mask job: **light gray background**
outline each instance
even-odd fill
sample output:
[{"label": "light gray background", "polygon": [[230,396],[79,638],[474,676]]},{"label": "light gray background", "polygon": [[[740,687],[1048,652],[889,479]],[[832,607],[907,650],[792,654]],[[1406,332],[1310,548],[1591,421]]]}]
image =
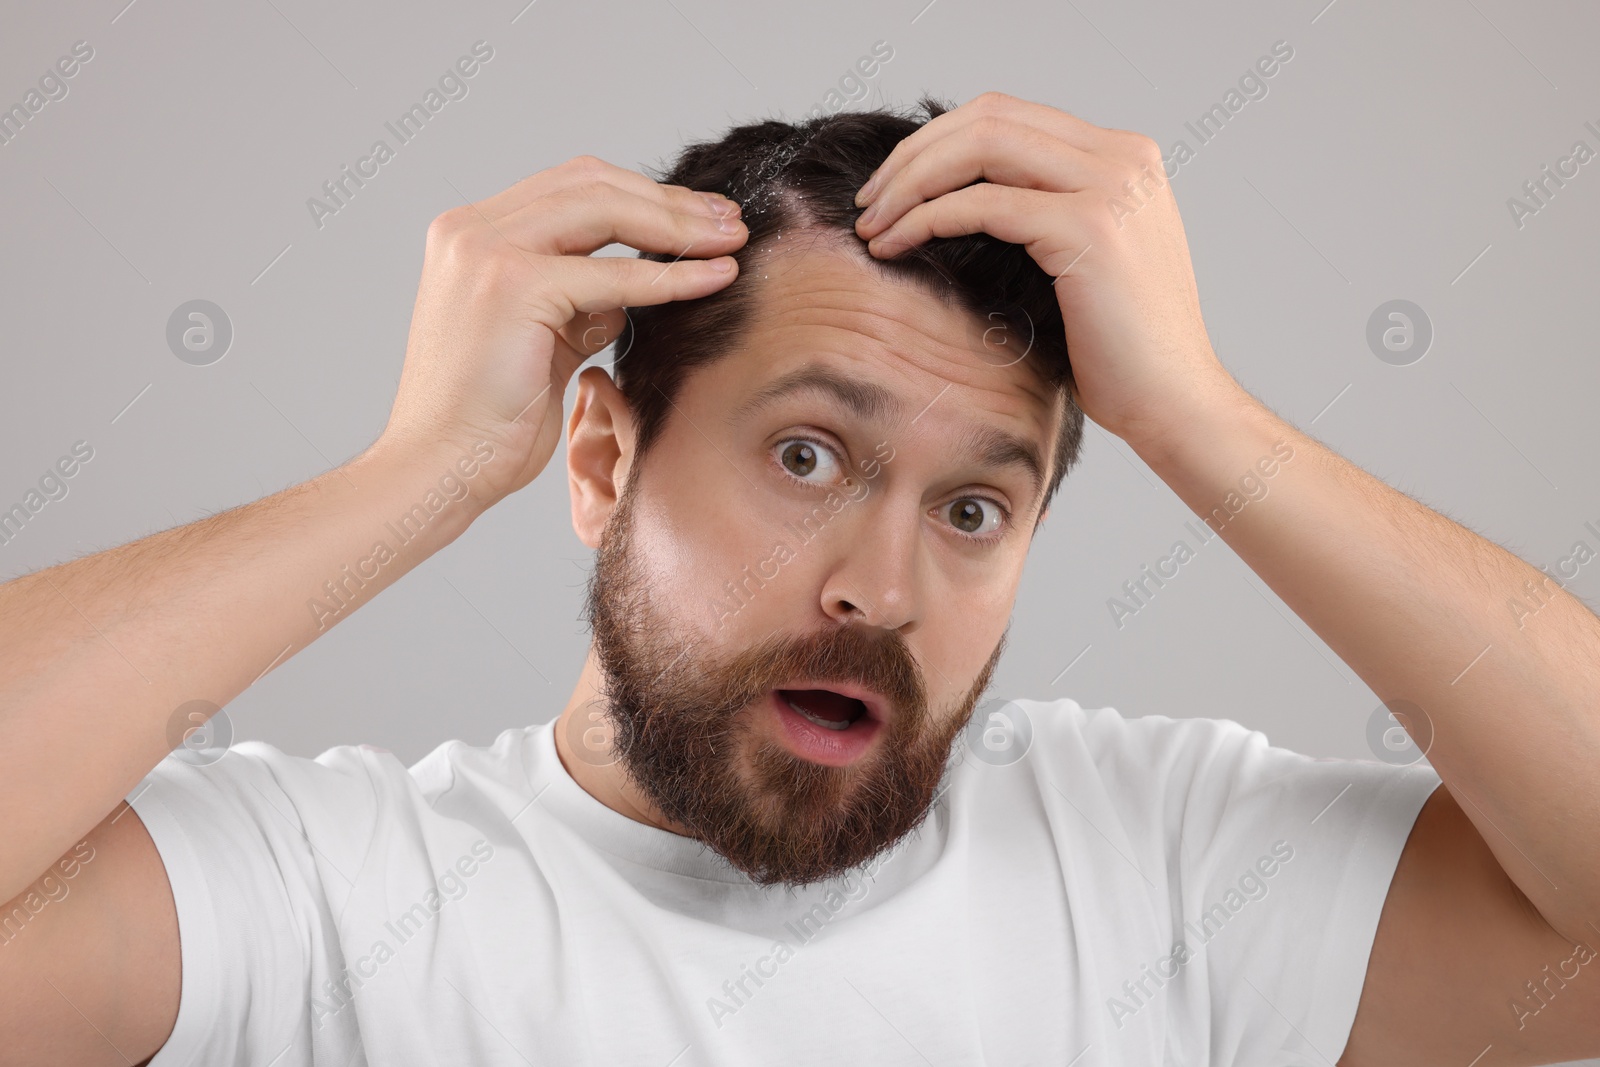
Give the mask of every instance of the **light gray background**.
[{"label": "light gray background", "polygon": [[[1215,348],[1235,375],[1278,411],[1378,476],[1537,564],[1552,565],[1600,523],[1593,415],[1600,162],[1590,164],[1519,230],[1506,200],[1600,124],[1599,14],[1586,4],[1459,0],[1396,5],[1364,0],[1186,5],[1120,1],[752,4],[654,0],[618,5],[516,0],[428,5],[115,0],[87,5],[11,5],[0,38],[0,105],[13,103],[80,38],[96,55],[0,154],[5,386],[0,398],[0,510],[13,504],[80,438],[96,456],[0,555],[0,578],[13,576],[262,497],[355,455],[383,428],[401,365],[428,220],[581,152],[634,168],[662,163],[680,144],[765,115],[795,118],[818,103],[880,38],[895,49],[863,103],[909,103],[925,89],[958,103],[993,88],[1198,149],[1175,179]],[[1033,549],[995,693],[1115,705],[1125,713],[1231,717],[1311,755],[1366,757],[1375,697],[1218,539],[1119,630],[1106,601],[1182,536],[1191,514],[1122,443],[1097,430]],[[577,619],[590,555],[570,531],[563,449],[536,484],[495,508],[460,539],[227,707],[236,732],[308,756],[336,743],[375,742],[411,761],[448,737],[486,744],[503,728],[552,718],[575,682],[587,640]],[[305,201],[359,156],[480,37],[495,49],[484,69],[334,217],[315,227]],[[1420,303],[1437,331],[1430,352],[1409,367],[1380,362],[1364,340],[1368,315],[1394,297]],[[235,326],[231,351],[210,367],[180,363],[164,340],[169,314],[195,297],[218,302]],[[1295,55],[1207,146],[1185,130],[1281,38]],[[1592,600],[1600,566],[1588,566],[1570,588]]]},{"label": "light gray background", "polygon": [[[1600,81],[1592,56],[1600,15],[1577,2],[1528,7],[1501,0],[1173,5],[1103,1],[765,5],[662,0],[607,6],[561,1],[329,6],[298,0],[219,5],[178,0],[12,8],[0,41],[0,104],[9,105],[80,38],[96,55],[0,154],[6,367],[0,410],[0,510],[13,504],[80,438],[96,456],[0,555],[5,578],[232,507],[302,481],[360,452],[383,427],[399,375],[427,224],[439,212],[583,152],[635,169],[663,163],[681,143],[766,115],[794,118],[820,103],[878,39],[894,48],[861,104],[910,103],[925,89],[960,104],[991,87],[1197,150],[1175,179],[1213,342],[1229,369],[1276,410],[1365,468],[1536,564],[1552,565],[1580,540],[1600,548],[1593,404],[1600,162],[1589,164],[1519,229],[1506,201],[1580,139],[1600,150]],[[1284,746],[1322,756],[1365,757],[1376,696],[1215,539],[1121,629],[1106,602],[1181,537],[1192,514],[1121,442],[1091,427],[1086,455],[1035,542],[995,694],[1111,704],[1128,714],[1234,717]],[[411,761],[447,738],[486,744],[503,728],[552,718],[575,681],[588,640],[578,619],[590,555],[570,530],[564,448],[537,482],[227,707],[236,732],[308,756],[336,743],[374,742]],[[495,56],[344,208],[318,228],[306,200],[359,156],[479,38]],[[216,301],[234,323],[232,349],[210,367],[181,363],[165,342],[168,315],[195,297]],[[1421,304],[1436,330],[1430,351],[1409,367],[1380,362],[1365,340],[1368,315],[1394,297]],[[1295,53],[1209,145],[1185,130],[1281,39]],[[1600,565],[1589,565],[1570,587],[1592,600]]]}]

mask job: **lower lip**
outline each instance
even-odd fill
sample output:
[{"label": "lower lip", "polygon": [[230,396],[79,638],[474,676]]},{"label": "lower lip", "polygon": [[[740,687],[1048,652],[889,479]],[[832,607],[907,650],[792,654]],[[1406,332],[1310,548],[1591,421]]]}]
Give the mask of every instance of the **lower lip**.
[{"label": "lower lip", "polygon": [[795,711],[777,691],[769,691],[769,700],[780,723],[788,746],[795,755],[815,763],[831,766],[845,766],[856,762],[868,749],[881,728],[881,723],[867,716],[857,719],[848,729],[836,731],[817,725]]}]

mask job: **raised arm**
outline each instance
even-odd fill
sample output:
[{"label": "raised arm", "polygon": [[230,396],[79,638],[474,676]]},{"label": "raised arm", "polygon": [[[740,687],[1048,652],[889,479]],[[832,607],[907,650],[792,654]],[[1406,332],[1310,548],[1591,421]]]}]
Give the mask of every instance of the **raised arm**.
[{"label": "raised arm", "polygon": [[923,126],[899,144],[857,197],[873,208],[856,226],[878,256],[894,256],[930,237],[982,231],[1025,246],[1055,282],[1071,360],[1075,396],[1086,415],[1127,442],[1382,699],[1420,709],[1402,718],[1444,782],[1419,815],[1387,896],[1345,1064],[1533,1064],[1600,1054],[1600,976],[1580,971],[1600,945],[1600,619],[1530,565],[1372,477],[1276,417],[1223,370],[1207,338],[1182,223],[1157,144],[1140,134],[1101,127],[1042,104],[987,92]]},{"label": "raised arm", "polygon": [[[0,585],[0,898],[9,900],[0,918],[0,1064],[47,1062],[128,1064],[153,1053],[166,1040],[178,1006],[178,935],[165,871],[141,823],[119,802],[205,717],[460,534],[478,513],[531,481],[549,461],[561,433],[563,389],[581,362],[616,337],[627,307],[705,296],[735,278],[731,259],[682,258],[730,253],[746,239],[733,207],[587,156],[528,177],[495,197],[445,212],[430,227],[402,378],[389,423],[375,445],[336,469],[264,500]],[[671,264],[589,254],[613,242],[681,257]],[[71,906],[36,906],[74,863]]]},{"label": "raised arm", "polygon": [[[1600,945],[1600,620],[1583,604],[1524,561],[1388,486],[1291,427],[1240,388],[1230,398],[1185,407],[1180,431],[1130,441],[1151,466],[1392,709],[1445,782],[1420,812],[1388,893],[1349,1046],[1337,1062],[1348,1067],[1449,1063],[1537,1064],[1600,1055],[1600,979],[1588,973]],[[1270,495],[1248,504],[1242,481],[1271,487]],[[1542,607],[1518,611],[1538,589]]]}]

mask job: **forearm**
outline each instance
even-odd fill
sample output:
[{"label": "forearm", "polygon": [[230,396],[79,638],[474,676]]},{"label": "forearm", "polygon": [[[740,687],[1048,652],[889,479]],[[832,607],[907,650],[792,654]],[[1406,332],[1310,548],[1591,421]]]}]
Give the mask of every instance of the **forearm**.
[{"label": "forearm", "polygon": [[[1600,777],[1600,619],[1534,567],[1384,484],[1291,427],[1240,389],[1185,415],[1180,436],[1129,443],[1198,515],[1211,518],[1225,541],[1384,701],[1408,700],[1426,715],[1434,732],[1427,756],[1515,882],[1551,924],[1570,937],[1592,936],[1600,901]],[[1294,453],[1268,478],[1256,464],[1282,442]],[[1252,472],[1267,494],[1251,501],[1240,481]]]},{"label": "forearm", "polygon": [[452,501],[441,489],[441,478],[470,482],[455,465],[471,449],[442,447],[428,455],[392,452],[377,445],[343,466],[260,501],[12,581],[0,587],[0,897],[10,898],[106,815],[195,723],[178,713],[193,701],[222,706],[459,534],[481,508],[470,495]]}]

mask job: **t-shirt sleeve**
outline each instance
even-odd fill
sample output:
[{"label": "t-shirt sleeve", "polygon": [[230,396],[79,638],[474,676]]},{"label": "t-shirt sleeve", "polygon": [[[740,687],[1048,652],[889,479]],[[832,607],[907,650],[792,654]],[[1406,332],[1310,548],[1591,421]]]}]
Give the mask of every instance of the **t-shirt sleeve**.
[{"label": "t-shirt sleeve", "polygon": [[1130,719],[1104,707],[1084,713],[1083,732],[1106,787],[1129,798],[1129,810],[1139,810],[1136,792],[1155,823],[1146,830],[1161,839],[1173,938],[1172,955],[1157,968],[1185,990],[1170,1002],[1193,1009],[1175,1013],[1172,1040],[1193,1051],[1208,1048],[1211,1062],[1325,1065],[1338,1061],[1352,1027],[1379,919],[1399,859],[1420,809],[1441,780],[1426,763],[1403,767],[1375,761],[1315,758],[1271,745],[1265,735],[1233,721],[1152,716]]},{"label": "t-shirt sleeve", "polygon": [[[164,759],[126,798],[156,844],[170,882],[178,918],[182,973],[179,1011],[173,1032],[150,1067],[179,1067],[256,1062],[284,1065],[311,1062],[313,1032],[308,1019],[315,983],[339,957],[336,917],[371,833],[372,796],[360,755],[335,749],[316,760],[293,757],[260,742],[243,742],[228,750],[187,751]],[[311,794],[317,806],[341,812],[338,828],[308,830],[299,810]],[[353,1038],[334,1029],[315,1037],[318,1045]]]}]

